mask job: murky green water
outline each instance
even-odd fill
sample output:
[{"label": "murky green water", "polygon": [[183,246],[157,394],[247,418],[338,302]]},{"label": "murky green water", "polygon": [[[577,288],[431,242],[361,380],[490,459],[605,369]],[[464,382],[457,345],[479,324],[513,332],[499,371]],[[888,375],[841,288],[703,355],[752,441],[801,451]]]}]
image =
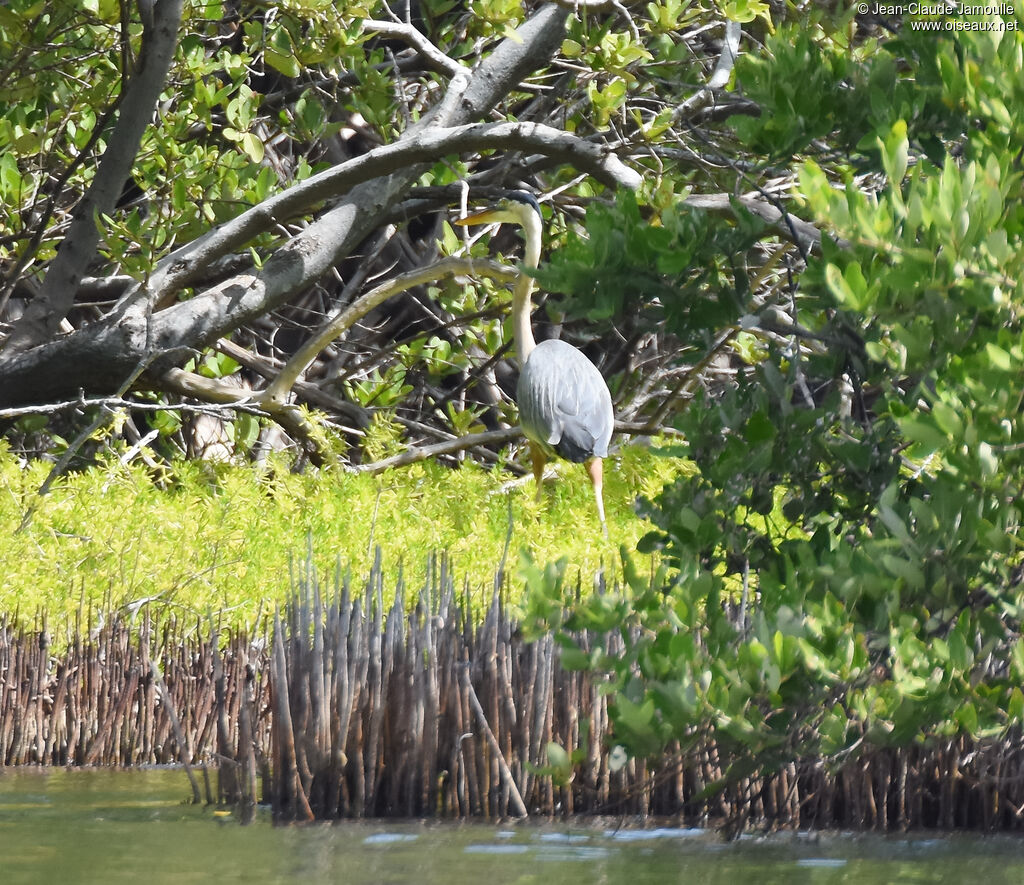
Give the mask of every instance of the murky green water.
[{"label": "murky green water", "polygon": [[587,826],[384,823],[353,823],[273,828],[265,818],[246,828],[206,807],[185,804],[191,794],[183,771],[0,772],[0,883],[44,883],[222,883],[415,883],[419,885],[590,882],[624,885],[651,883],[704,883],[718,885],[800,885],[967,882],[991,885],[1024,882],[1024,839],[1004,836],[889,837],[841,835],[747,838],[727,845],[712,834],[689,830],[617,830]]}]

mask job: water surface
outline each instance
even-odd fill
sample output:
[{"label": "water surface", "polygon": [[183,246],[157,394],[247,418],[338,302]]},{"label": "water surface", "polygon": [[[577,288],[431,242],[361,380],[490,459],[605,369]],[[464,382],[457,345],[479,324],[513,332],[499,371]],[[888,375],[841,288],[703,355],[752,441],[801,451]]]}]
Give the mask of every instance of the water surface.
[{"label": "water surface", "polygon": [[715,834],[699,830],[551,824],[503,825],[420,822],[350,822],[273,828],[265,812],[248,828],[213,808],[189,804],[191,793],[185,774],[179,770],[131,771],[8,770],[0,774],[0,883],[60,883],[67,885],[128,882],[144,885],[167,883],[368,883],[415,883],[421,885],[502,885],[509,883],[597,882],[607,885],[645,885],[649,883],[701,883],[705,885],[876,885],[880,883],[982,882],[986,885],[1024,882],[1024,840],[1010,836],[947,835],[869,836],[846,834],[786,834],[724,842]]}]

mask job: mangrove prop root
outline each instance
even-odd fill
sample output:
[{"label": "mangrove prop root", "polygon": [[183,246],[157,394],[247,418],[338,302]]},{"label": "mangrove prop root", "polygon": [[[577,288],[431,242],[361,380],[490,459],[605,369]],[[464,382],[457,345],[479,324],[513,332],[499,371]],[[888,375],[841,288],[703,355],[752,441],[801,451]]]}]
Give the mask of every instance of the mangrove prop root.
[{"label": "mangrove prop root", "polygon": [[[578,813],[668,815],[691,824],[724,819],[731,830],[753,825],[873,828],[966,827],[1013,830],[1024,829],[1024,747],[1019,732],[984,744],[956,737],[903,749],[868,747],[836,769],[817,759],[796,760],[728,782],[729,754],[709,736],[611,771],[609,698],[591,673],[563,671],[551,636],[527,644],[499,599],[477,607],[457,586],[446,560],[431,561],[426,585],[406,604],[401,587],[385,610],[379,562],[359,598],[342,579],[325,594],[311,565],[296,582],[290,602],[250,636],[238,629],[200,630],[197,623],[143,613],[132,623],[112,613],[94,630],[72,625],[55,640],[42,618],[30,629],[0,618],[0,765],[131,766],[180,762],[220,768],[219,801],[237,805],[241,820],[251,820],[259,782],[276,821],[382,816],[495,818]],[[549,774],[548,743],[555,742],[576,760],[570,777]],[[583,648],[602,642],[610,655],[621,651],[621,637],[584,636]],[[200,790],[188,767],[196,798]]]}]

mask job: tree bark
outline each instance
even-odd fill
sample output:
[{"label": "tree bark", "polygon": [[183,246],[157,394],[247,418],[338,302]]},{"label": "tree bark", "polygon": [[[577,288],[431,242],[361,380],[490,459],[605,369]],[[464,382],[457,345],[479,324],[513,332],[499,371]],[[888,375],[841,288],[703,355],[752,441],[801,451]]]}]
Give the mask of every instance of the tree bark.
[{"label": "tree bark", "polygon": [[94,214],[112,212],[129,176],[144,133],[166,81],[175,50],[184,4],[183,0],[160,0],[145,17],[139,67],[128,83],[118,118],[94,179],[83,198],[76,207],[69,230],[47,272],[42,286],[11,333],[5,348],[8,352],[21,350],[46,341],[56,333],[73,305],[78,286],[96,252],[99,237]]},{"label": "tree bark", "polygon": [[[253,319],[279,307],[347,256],[387,215],[427,167],[428,152],[421,162],[406,162],[392,172],[354,186],[337,204],[275,252],[258,271],[243,272],[178,304],[152,314],[154,287],[139,287],[102,320],[62,338],[36,346],[29,351],[0,354],[0,408],[74,395],[80,387],[95,395],[115,389],[141,364],[147,365],[146,380],[159,389],[161,374],[179,363],[195,349],[205,347]],[[454,77],[445,98],[399,140],[399,145],[432,140],[426,131],[460,126],[481,119],[529,73],[545,65],[562,43],[567,10],[556,5],[545,5],[523,24],[515,36],[506,39],[471,73]],[[188,278],[187,260],[180,255],[166,269],[166,275],[179,279],[160,286],[179,285]],[[441,140],[444,152],[452,152],[453,146]],[[56,328],[50,320],[45,328]]]},{"label": "tree bark", "polygon": [[641,183],[641,176],[600,146],[558,129],[541,124],[508,122],[493,124],[470,124],[426,129],[319,173],[279,194],[271,197],[177,250],[159,262],[148,283],[148,298],[156,305],[195,282],[213,262],[242,247],[261,233],[318,204],[335,197],[368,180],[392,174],[413,164],[432,163],[445,155],[470,151],[502,149],[532,151],[572,165],[608,185],[635,188]]}]

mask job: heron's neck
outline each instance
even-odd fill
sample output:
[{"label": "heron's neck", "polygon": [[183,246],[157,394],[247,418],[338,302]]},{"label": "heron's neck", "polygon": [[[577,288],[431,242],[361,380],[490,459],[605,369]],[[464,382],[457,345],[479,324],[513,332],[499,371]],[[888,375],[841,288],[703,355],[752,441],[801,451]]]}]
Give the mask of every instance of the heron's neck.
[{"label": "heron's neck", "polygon": [[[513,294],[513,312],[514,336],[519,362],[522,367],[536,345],[531,325],[531,296],[534,289],[534,279],[525,273],[521,273],[516,283]],[[523,220],[525,238],[524,267],[532,269],[539,267],[542,228],[540,216],[532,210]]]},{"label": "heron's neck", "polygon": [[520,366],[524,365],[531,352],[535,348],[536,343],[531,326],[531,295],[534,287],[532,278],[522,274],[516,283],[513,296],[513,329],[516,348]]}]

